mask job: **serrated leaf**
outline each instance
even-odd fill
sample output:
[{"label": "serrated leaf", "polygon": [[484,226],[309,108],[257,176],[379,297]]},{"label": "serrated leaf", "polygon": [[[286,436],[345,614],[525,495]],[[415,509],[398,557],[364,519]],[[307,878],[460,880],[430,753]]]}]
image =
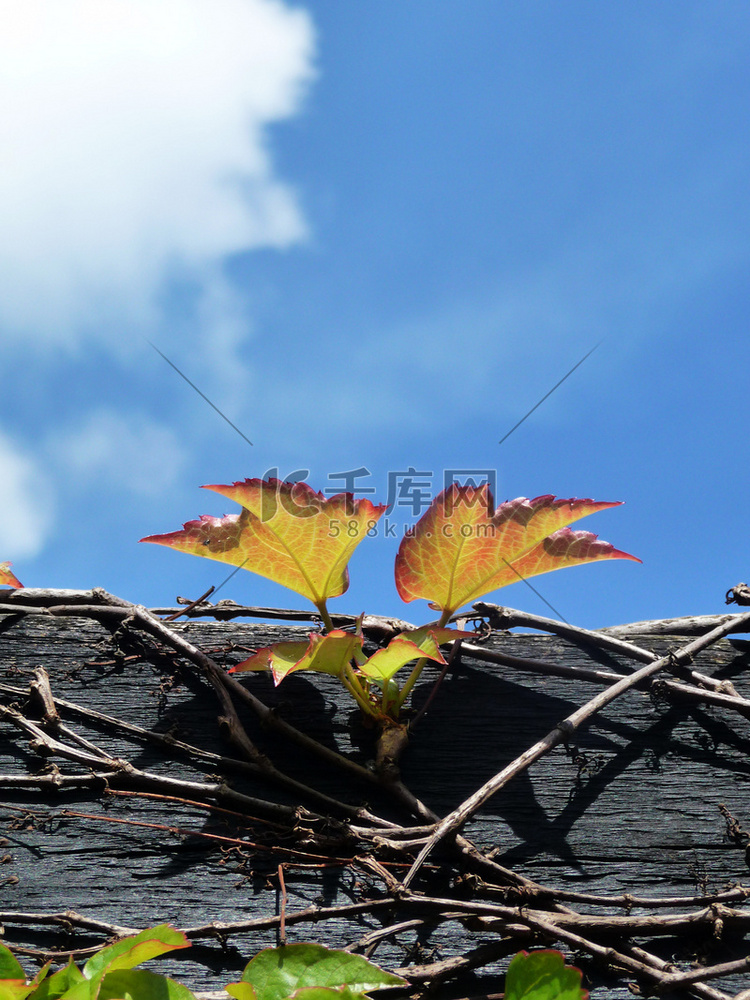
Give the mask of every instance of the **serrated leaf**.
[{"label": "serrated leaf", "polygon": [[122,969],[105,974],[96,1000],[196,1000],[195,996],[188,988],[168,977],[147,970]]},{"label": "serrated leaf", "polygon": [[190,942],[183,933],[168,925],[164,924],[143,931],[138,934],[121,940],[99,951],[88,960],[83,969],[83,974],[86,979],[92,980],[106,973],[122,969],[130,969],[147,960],[171,951],[191,947]]},{"label": "serrated leaf", "polygon": [[309,642],[299,641],[282,642],[259,650],[250,658],[231,668],[228,672],[270,670],[277,685],[292,672],[310,670],[342,677],[346,666],[353,658],[357,663],[359,672],[380,684],[386,683],[408,662],[423,657],[445,663],[438,646],[459,638],[474,638],[473,634],[452,629],[426,626],[394,637],[387,646],[368,658],[362,653],[362,636],[334,629],[327,634],[311,633]]},{"label": "serrated leaf", "polygon": [[309,943],[292,945],[262,951],[249,962],[242,974],[242,981],[251,983],[259,998],[263,1000],[286,1000],[298,990],[310,987],[335,987],[345,988],[354,993],[363,993],[389,986],[404,985],[404,980],[380,969],[360,956],[329,949],[321,945]]},{"label": "serrated leaf", "polygon": [[41,981],[29,1000],[55,1000],[68,994],[73,987],[82,982],[86,982],[86,990],[90,989],[91,984],[85,980],[81,972],[74,964],[71,957],[67,965]]},{"label": "serrated leaf", "polygon": [[0,564],[0,586],[4,586],[16,588],[23,588],[23,586],[10,569],[12,562],[4,562]]},{"label": "serrated leaf", "polygon": [[228,669],[227,673],[233,673],[251,671],[267,671],[272,672],[275,665],[282,673],[284,677],[304,655],[309,646],[309,641],[300,640],[280,642],[268,647],[259,648],[251,657]]},{"label": "serrated leaf", "polygon": [[368,499],[354,500],[351,494],[338,494],[327,499],[304,482],[292,484],[276,480],[247,479],[230,485],[212,485],[206,487],[242,505],[242,513],[217,518],[205,515],[198,520],[187,522],[181,531],[145,537],[142,541],[165,545],[181,551],[245,568],[301,594],[319,606],[328,598],[342,595],[348,587],[347,564],[354,550],[385,512],[385,505],[374,506]]},{"label": "serrated leaf", "polygon": [[581,987],[581,972],[576,968],[565,964],[562,954],[555,950],[545,950],[528,953],[523,950],[513,958],[506,973],[505,988],[505,1000],[587,1000],[589,992]]},{"label": "serrated leaf", "polygon": [[396,584],[400,596],[406,603],[423,597],[448,614],[490,592],[513,582],[558,569],[604,559],[624,558],[640,562],[636,557],[616,549],[589,532],[571,531],[566,525],[588,515],[617,505],[621,502],[600,502],[587,499],[561,499],[546,495],[531,499],[521,498],[503,503],[492,513],[492,496],[487,486],[462,487],[455,484],[437,497],[410,534],[402,540],[396,559]]},{"label": "serrated leaf", "polygon": [[308,670],[340,676],[351,659],[360,657],[362,648],[362,638],[354,634],[335,629],[325,635],[311,632],[309,642],[299,641],[282,642],[259,650],[251,657],[230,669],[230,672],[241,672],[251,670],[271,670],[276,686],[289,674],[296,671]]},{"label": "serrated leaf", "polygon": [[473,634],[452,629],[424,626],[418,629],[401,634],[393,638],[387,646],[377,651],[359,667],[359,672],[381,684],[389,682],[401,668],[413,660],[424,657],[443,664],[446,662],[439,649],[440,645],[461,638],[474,638]]}]

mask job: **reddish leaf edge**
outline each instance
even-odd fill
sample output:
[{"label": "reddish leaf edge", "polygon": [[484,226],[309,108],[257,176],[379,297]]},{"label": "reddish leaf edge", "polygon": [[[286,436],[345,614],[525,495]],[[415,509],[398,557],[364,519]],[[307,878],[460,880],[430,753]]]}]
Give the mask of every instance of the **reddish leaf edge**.
[{"label": "reddish leaf edge", "polygon": [[236,489],[242,487],[260,487],[264,485],[273,488],[277,496],[283,494],[303,493],[309,501],[317,501],[324,505],[330,505],[335,506],[341,499],[355,507],[364,506],[365,509],[371,508],[372,512],[385,512],[387,504],[374,504],[367,498],[356,498],[353,492],[343,491],[337,494],[327,495],[322,491],[315,491],[311,485],[301,480],[293,483],[273,477],[264,480],[258,477],[248,477],[229,484],[204,484],[199,488],[213,491],[223,495],[223,491]]},{"label": "reddish leaf edge", "polygon": [[[419,526],[430,517],[441,503],[452,511],[464,506],[472,507],[478,503],[487,509],[487,521],[491,522],[503,509],[516,509],[523,504],[529,504],[531,508],[545,506],[556,509],[567,504],[572,510],[587,504],[596,505],[597,509],[584,516],[588,516],[619,506],[624,505],[625,501],[597,501],[590,497],[582,498],[560,498],[552,494],[543,494],[533,498],[520,497],[504,501],[495,507],[493,495],[487,483],[474,489],[454,483],[439,494],[409,532],[402,538],[396,557],[395,571],[397,592],[404,603],[410,603],[419,599],[425,599],[432,610],[445,612],[446,617],[456,613],[460,608],[507,585],[492,587],[480,594],[475,594],[468,600],[447,608],[423,595],[411,594],[401,584],[399,578],[399,565],[402,558],[402,553],[418,534]],[[572,529],[569,523],[538,540],[532,548],[554,538],[575,536],[578,540],[586,539],[608,549],[605,559],[625,559],[643,564],[640,558],[622,550],[591,532],[579,529]],[[528,550],[517,555],[507,564],[510,568],[526,554]],[[526,579],[522,574],[518,574],[519,581]],[[597,560],[588,560],[580,564],[584,565]],[[451,495],[450,505],[446,500]],[[571,523],[581,518],[572,518]],[[558,568],[573,568],[572,565]]]}]

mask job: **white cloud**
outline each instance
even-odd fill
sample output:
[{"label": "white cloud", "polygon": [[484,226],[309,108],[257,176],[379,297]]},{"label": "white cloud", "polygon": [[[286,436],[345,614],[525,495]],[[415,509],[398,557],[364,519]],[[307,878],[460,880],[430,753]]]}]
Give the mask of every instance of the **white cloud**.
[{"label": "white cloud", "polygon": [[51,496],[49,484],[37,463],[18,449],[11,439],[0,431],[0,528],[0,561],[32,557],[40,551],[47,537],[51,524]]},{"label": "white cloud", "polygon": [[60,344],[75,345],[84,332],[113,340],[128,326],[156,321],[155,297],[167,275],[186,268],[193,276],[208,268],[208,281],[215,280],[216,262],[228,253],[260,246],[285,247],[305,237],[305,223],[293,189],[275,175],[267,145],[266,126],[296,113],[313,74],[314,37],[309,15],[276,0],[5,0],[0,0],[0,131],[4,152],[0,165],[0,329],[28,332]]},{"label": "white cloud", "polygon": [[51,438],[49,450],[59,470],[60,478],[67,482],[69,488],[88,489],[93,486],[98,490],[115,489],[121,494],[157,496],[166,492],[174,485],[186,464],[187,456],[177,436],[172,430],[142,414],[119,414],[113,411],[103,410],[91,414],[76,426],[66,428]]}]

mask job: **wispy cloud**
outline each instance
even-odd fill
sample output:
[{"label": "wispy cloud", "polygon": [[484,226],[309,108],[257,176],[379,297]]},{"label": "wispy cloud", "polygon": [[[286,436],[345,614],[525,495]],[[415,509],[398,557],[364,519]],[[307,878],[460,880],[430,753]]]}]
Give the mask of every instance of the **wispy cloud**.
[{"label": "wispy cloud", "polygon": [[124,332],[151,327],[159,320],[158,296],[169,276],[183,272],[207,288],[208,301],[223,294],[216,261],[230,253],[256,247],[284,247],[305,238],[307,228],[294,188],[277,176],[268,147],[267,126],[297,113],[313,75],[314,35],[308,13],[277,0],[112,0],[104,5],[100,0],[0,0],[0,65],[0,121],[6,153],[0,161],[0,330],[30,334],[36,341],[71,348],[89,337],[121,350]]},{"label": "wispy cloud", "polygon": [[48,449],[62,487],[68,491],[90,491],[93,485],[99,494],[114,489],[121,495],[159,496],[167,492],[175,484],[187,463],[187,454],[176,433],[171,429],[143,414],[130,412],[126,415],[107,410],[90,414],[83,420],[54,434],[48,441]]},{"label": "wispy cloud", "polygon": [[49,483],[40,463],[24,452],[21,446],[4,433],[0,431],[0,521],[0,561],[36,556],[42,548],[50,531],[52,519],[52,502]]}]

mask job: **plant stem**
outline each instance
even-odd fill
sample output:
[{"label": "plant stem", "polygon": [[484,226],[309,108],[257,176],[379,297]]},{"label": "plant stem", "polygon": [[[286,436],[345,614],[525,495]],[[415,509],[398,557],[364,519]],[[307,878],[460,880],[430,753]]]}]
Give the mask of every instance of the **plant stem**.
[{"label": "plant stem", "polygon": [[330,615],[328,611],[325,599],[322,599],[320,603],[316,603],[316,607],[320,614],[326,631],[332,631],[334,628]]},{"label": "plant stem", "polygon": [[377,715],[363,690],[360,682],[349,663],[345,668],[345,673],[339,677],[342,683],[356,701],[359,706],[365,713],[373,716]]},{"label": "plant stem", "polygon": [[398,721],[398,717],[400,705],[399,699],[400,692],[396,683],[392,680],[388,681],[384,681],[381,687],[382,692],[381,705],[382,714],[389,717],[394,721]]},{"label": "plant stem", "polygon": [[[417,662],[400,692],[396,707],[399,713],[412,689],[419,677],[428,659],[427,657],[422,657]],[[452,613],[449,608],[448,610],[444,610],[435,628],[443,628],[450,619]]]}]

